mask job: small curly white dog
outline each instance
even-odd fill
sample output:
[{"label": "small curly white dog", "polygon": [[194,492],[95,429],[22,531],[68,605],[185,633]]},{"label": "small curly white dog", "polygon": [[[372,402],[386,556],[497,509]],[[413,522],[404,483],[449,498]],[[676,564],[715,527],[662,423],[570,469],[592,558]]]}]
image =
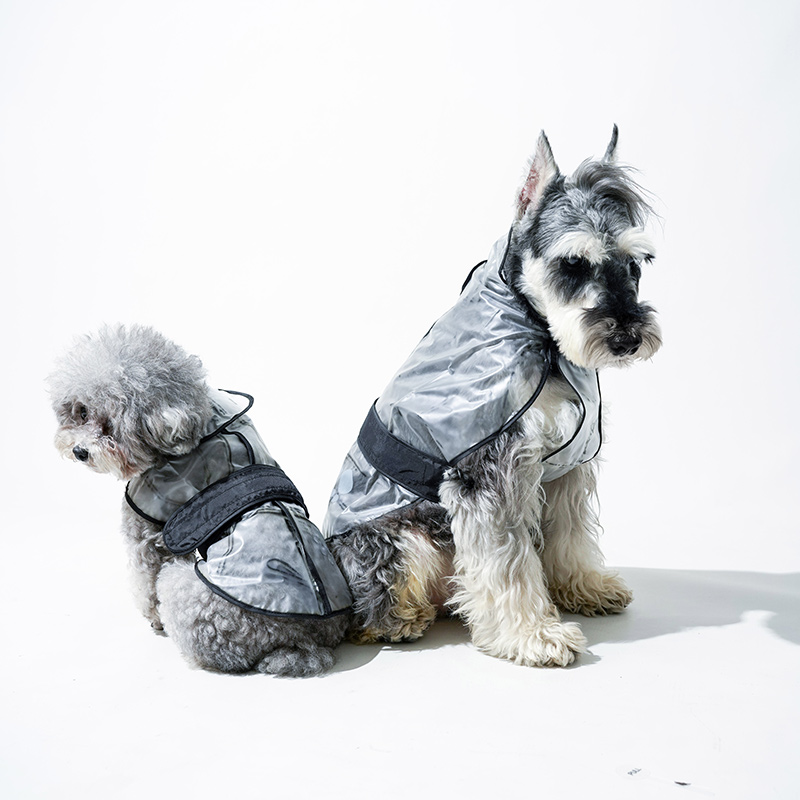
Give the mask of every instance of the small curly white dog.
[{"label": "small curly white dog", "polygon": [[170,635],[190,664],[224,672],[258,672],[288,676],[308,676],[323,673],[335,663],[333,648],[342,640],[350,620],[351,595],[317,528],[309,520],[300,494],[268,452],[247,415],[253,399],[241,393],[210,390],[200,360],[152,329],[144,326],[115,326],[82,338],[59,362],[48,383],[59,426],[54,443],[63,456],[126,481],[122,529],[129,553],[138,605],[155,630]]}]

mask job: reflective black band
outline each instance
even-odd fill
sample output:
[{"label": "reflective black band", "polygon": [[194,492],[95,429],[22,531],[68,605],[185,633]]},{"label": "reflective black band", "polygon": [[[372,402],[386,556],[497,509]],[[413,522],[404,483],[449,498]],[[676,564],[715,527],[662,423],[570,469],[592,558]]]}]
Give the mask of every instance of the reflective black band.
[{"label": "reflective black band", "polygon": [[439,490],[445,471],[450,465],[424,453],[394,436],[381,421],[373,404],[363,424],[358,437],[358,445],[366,459],[381,474],[423,498],[435,502],[439,502]]},{"label": "reflective black band", "polygon": [[252,465],[237,471],[205,488],[173,513],[164,526],[163,535],[166,546],[177,555],[187,554],[207,543],[215,535],[233,524],[242,514],[267,502],[280,500],[305,507],[302,497],[292,482],[279,467],[270,465]]}]

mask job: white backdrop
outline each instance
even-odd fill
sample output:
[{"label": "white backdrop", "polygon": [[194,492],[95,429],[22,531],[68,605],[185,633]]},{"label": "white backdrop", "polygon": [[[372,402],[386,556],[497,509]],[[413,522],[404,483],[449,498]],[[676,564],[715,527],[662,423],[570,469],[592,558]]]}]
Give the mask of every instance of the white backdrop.
[{"label": "white backdrop", "polygon": [[[652,362],[602,378],[611,418],[601,485],[608,562],[637,568],[797,572],[800,568],[797,521],[798,267],[797,263],[800,11],[790,0],[706,2],[475,2],[436,0],[384,3],[373,0],[58,2],[6,0],[0,4],[0,257],[4,278],[2,325],[5,519],[14,563],[24,562],[30,545],[45,553],[33,591],[27,569],[11,569],[2,589],[29,613],[74,601],[75,583],[98,580],[113,593],[124,567],[115,527],[122,486],[58,460],[51,443],[54,426],[43,383],[52,361],[76,335],[115,321],[150,323],[204,359],[213,384],[255,394],[254,418],[270,449],[307,498],[313,517],[320,523],[332,483],[369,405],[432,321],[454,301],[465,274],[509,227],[515,189],[539,130],[545,128],[563,172],[604,151],[614,122],[620,126],[620,158],[639,169],[639,180],[656,196],[658,258],[642,279],[642,293],[661,313],[666,345]],[[69,539],[90,543],[76,564]]]},{"label": "white backdrop", "polygon": [[[798,210],[797,8],[789,2],[552,4],[537,3],[197,2],[7,2],[0,6],[0,211],[7,306],[2,322],[10,419],[18,419],[22,397],[31,426],[12,425],[15,461],[4,465],[13,483],[21,461],[46,471],[51,492],[70,477],[47,448],[51,430],[41,378],[72,336],[114,321],[151,323],[203,358],[216,385],[247,390],[258,397],[254,413],[273,452],[305,492],[318,519],[341,461],[368,406],[431,322],[453,302],[464,275],[509,225],[514,191],[539,129],[546,129],[563,171],[604,150],[613,122],[621,126],[620,154],[656,196],[663,223],[655,228],[658,256],[641,289],[662,314],[666,345],[653,363],[603,380],[612,416],[602,485],[608,556],[614,563],[779,569],[800,566],[790,495],[796,483],[797,421],[791,412],[798,390],[796,301],[800,284],[792,245]],[[24,480],[20,492],[39,492],[38,482]],[[86,494],[63,501],[83,505]]]}]

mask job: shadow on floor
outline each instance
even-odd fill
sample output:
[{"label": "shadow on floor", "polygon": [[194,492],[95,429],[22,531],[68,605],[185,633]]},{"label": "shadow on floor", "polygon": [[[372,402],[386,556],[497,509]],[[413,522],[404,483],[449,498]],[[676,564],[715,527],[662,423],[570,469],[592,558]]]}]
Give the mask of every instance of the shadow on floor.
[{"label": "shadow on floor", "polygon": [[[800,644],[800,574],[775,574],[747,572],[672,570],[626,568],[619,570],[634,593],[634,602],[625,613],[608,617],[588,618],[568,615],[568,620],[580,622],[590,646],[603,642],[631,642],[703,627],[716,627],[738,624],[749,611],[767,611],[772,615],[764,622],[772,631],[791,643]],[[384,649],[412,652],[469,644],[469,633],[457,618],[440,619],[419,641],[400,644],[344,645],[339,648],[336,671],[347,671],[361,667],[373,660]],[[578,663],[587,664],[587,654]]]},{"label": "shadow on floor", "polygon": [[619,570],[634,593],[634,602],[624,614],[604,618],[584,619],[581,624],[590,643],[635,641],[697,628],[725,626],[741,622],[743,616],[750,611],[767,611],[772,615],[764,622],[769,629],[791,643],[800,644],[800,573],[776,574],[748,572],[672,570],[627,568]]},{"label": "shadow on floor", "polygon": [[382,650],[391,650],[402,652],[428,651],[451,646],[465,646],[469,644],[470,639],[468,631],[458,618],[443,618],[437,620],[421,639],[413,642],[367,644],[363,645],[343,644],[337,649],[337,663],[333,671],[348,671],[364,666],[377,657]]}]

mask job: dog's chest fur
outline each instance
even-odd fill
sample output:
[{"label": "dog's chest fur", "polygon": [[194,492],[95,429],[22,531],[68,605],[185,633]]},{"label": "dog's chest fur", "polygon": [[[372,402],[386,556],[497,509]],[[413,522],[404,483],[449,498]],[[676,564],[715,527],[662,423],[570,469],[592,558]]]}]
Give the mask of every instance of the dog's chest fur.
[{"label": "dog's chest fur", "polygon": [[[581,423],[582,413],[574,392],[568,383],[559,374],[551,374],[540,393],[535,404],[524,413],[518,422],[519,428],[526,439],[544,455],[556,451],[570,440]],[[519,387],[520,396],[514,399],[521,406],[536,388],[528,382]]]}]

